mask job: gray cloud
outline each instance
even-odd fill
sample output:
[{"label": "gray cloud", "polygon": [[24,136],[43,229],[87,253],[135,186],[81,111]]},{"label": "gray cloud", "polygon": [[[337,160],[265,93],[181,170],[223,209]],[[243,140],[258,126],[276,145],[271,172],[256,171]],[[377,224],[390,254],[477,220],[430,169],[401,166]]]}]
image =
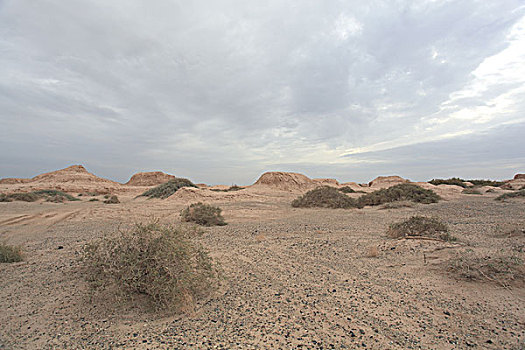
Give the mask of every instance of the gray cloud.
[{"label": "gray cloud", "polygon": [[[407,147],[421,152],[420,143],[452,143],[464,135],[491,135],[500,125],[524,121],[524,82],[519,73],[524,66],[525,11],[520,1],[445,1],[348,2],[288,1],[251,2],[243,1],[67,1],[7,0],[0,2],[0,127],[0,176],[30,176],[38,172],[81,162],[101,175],[124,181],[135,171],[159,169],[211,183],[249,183],[265,169],[282,166],[285,170],[322,169],[344,175],[343,169],[358,169],[362,180],[389,171],[389,167],[369,167],[380,152]],[[426,166],[398,161],[407,166],[405,176],[433,176]],[[480,155],[473,158],[471,168],[480,169],[480,176],[498,175],[478,165],[488,160]],[[524,165],[518,156],[497,166]],[[449,157],[439,160],[444,167],[455,156],[448,147]],[[472,148],[467,142],[462,144],[467,152]],[[491,160],[500,161],[494,153]]]}]

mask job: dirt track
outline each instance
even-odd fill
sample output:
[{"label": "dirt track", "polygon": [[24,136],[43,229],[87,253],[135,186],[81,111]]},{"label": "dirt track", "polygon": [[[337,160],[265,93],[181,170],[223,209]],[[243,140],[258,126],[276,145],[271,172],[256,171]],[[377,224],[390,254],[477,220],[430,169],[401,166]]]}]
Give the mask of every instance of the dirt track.
[{"label": "dirt track", "polygon": [[[42,203],[0,203],[0,238],[24,248],[26,260],[20,263],[0,265],[2,284],[0,288],[0,349],[163,348],[237,348],[241,349],[342,348],[456,349],[460,348],[523,349],[525,338],[525,292],[523,285],[503,287],[496,283],[459,281],[448,274],[444,267],[446,261],[458,254],[488,254],[505,252],[523,255],[524,237],[503,237],[500,232],[512,227],[524,226],[525,203],[521,201],[495,202],[490,195],[479,196],[463,196],[457,200],[394,210],[367,208],[362,210],[294,209],[289,206],[289,197],[283,196],[264,201],[250,201],[221,203],[229,226],[206,229],[207,233],[200,239],[223,269],[225,278],[219,291],[210,299],[199,302],[195,314],[171,316],[148,313],[124,306],[116,307],[99,296],[90,301],[88,287],[77,270],[77,252],[85,242],[115,230],[119,224],[155,216],[167,222],[176,222],[182,203],[156,200],[152,201],[124,199],[122,204],[112,206],[87,202],[60,204]],[[389,224],[417,213],[436,216],[447,222],[460,243],[385,239],[384,234]],[[369,257],[369,251],[378,247],[378,257]]]}]

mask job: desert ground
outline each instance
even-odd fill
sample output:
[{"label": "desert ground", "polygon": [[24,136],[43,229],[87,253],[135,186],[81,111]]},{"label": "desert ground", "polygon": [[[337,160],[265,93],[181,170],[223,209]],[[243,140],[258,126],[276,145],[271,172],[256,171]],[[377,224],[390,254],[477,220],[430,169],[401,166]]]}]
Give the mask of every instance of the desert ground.
[{"label": "desert ground", "polygon": [[[135,198],[145,190],[170,178],[160,174],[139,176],[125,185],[98,178],[78,166],[28,179],[7,179],[0,183],[0,194],[52,188],[63,190],[75,196],[90,191],[98,191],[95,195],[78,197],[80,201],[59,203],[14,201],[0,204],[0,240],[22,248],[24,261],[0,265],[0,349],[383,349],[525,349],[525,292],[523,279],[500,280],[491,276],[476,280],[463,278],[449,269],[450,262],[465,257],[525,257],[525,202],[522,198],[494,201],[498,194],[512,191],[512,184],[505,189],[483,188],[481,196],[464,194],[459,186],[420,184],[435,191],[444,199],[437,203],[392,209],[369,207],[357,209],[293,208],[290,204],[297,196],[320,184],[345,185],[368,192],[407,180],[395,177],[379,178],[366,185],[342,184],[330,179],[311,180],[299,174],[275,173],[242,190],[234,192],[216,192],[207,187],[181,189],[167,199]],[[153,220],[173,224],[180,222],[180,211],[197,200],[221,207],[228,225],[205,228],[205,234],[197,239],[209,252],[222,271],[219,288],[210,296],[201,300],[188,312],[174,313],[145,309],[138,303],[117,305],[108,297],[92,292],[80,269],[79,254],[85,244],[135,223]],[[437,217],[447,224],[456,241],[393,239],[385,235],[389,225],[415,215]],[[103,194],[117,194],[120,204],[103,204]]]}]

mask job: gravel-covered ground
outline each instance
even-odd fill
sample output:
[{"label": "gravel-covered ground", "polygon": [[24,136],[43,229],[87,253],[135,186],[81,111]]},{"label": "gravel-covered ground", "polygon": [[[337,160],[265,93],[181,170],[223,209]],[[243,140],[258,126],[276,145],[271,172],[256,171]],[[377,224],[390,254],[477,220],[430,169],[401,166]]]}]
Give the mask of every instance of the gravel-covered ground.
[{"label": "gravel-covered ground", "polygon": [[[407,208],[382,210],[375,208],[344,210],[290,208],[288,199],[281,197],[272,202],[235,202],[221,203],[229,226],[209,228],[200,240],[220,265],[224,276],[218,291],[208,299],[199,301],[194,313],[183,315],[156,313],[128,305],[116,305],[102,295],[91,293],[79,270],[78,251],[87,241],[115,231],[118,226],[156,216],[167,222],[175,222],[183,204],[158,201],[145,202],[129,200],[114,206],[86,202],[62,204],[38,203],[0,203],[0,239],[22,246],[26,256],[24,262],[0,265],[0,349],[109,349],[113,348],[166,349],[181,348],[194,349],[354,349],[359,348],[382,349],[523,349],[525,345],[525,295],[523,280],[500,284],[498,280],[470,281],[461,279],[447,270],[447,262],[460,256],[514,255],[523,259],[524,235],[506,235],[513,228],[525,228],[525,204],[522,199],[496,203],[491,196],[465,196],[461,199]],[[416,214],[439,217],[449,225],[451,234],[459,240],[451,243],[417,240],[394,240],[384,237],[388,225]]]}]

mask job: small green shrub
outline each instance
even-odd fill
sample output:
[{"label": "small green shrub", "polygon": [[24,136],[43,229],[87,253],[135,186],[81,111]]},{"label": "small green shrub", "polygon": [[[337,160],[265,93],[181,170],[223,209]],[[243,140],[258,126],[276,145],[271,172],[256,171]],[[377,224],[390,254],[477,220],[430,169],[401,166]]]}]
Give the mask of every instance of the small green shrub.
[{"label": "small green shrub", "polygon": [[113,195],[108,198],[109,199],[104,200],[104,202],[102,203],[109,204],[116,204],[120,203],[120,202],[117,196],[115,195]]},{"label": "small green shrub", "polygon": [[8,263],[19,262],[23,260],[21,250],[21,248],[17,246],[8,245],[4,243],[0,242],[0,263]]},{"label": "small green shrub", "polygon": [[506,193],[505,193],[495,198],[495,200],[502,201],[503,201],[510,198],[514,198],[525,197],[525,190],[520,190],[516,192]]},{"label": "small green shrub", "polygon": [[222,226],[227,224],[221,214],[222,210],[218,207],[213,206],[199,202],[200,203],[194,203],[189,206],[181,211],[181,220],[185,222],[193,222],[200,225],[207,226]]},{"label": "small green shrub", "polygon": [[466,188],[468,187],[467,184],[464,183],[465,180],[458,178],[451,178],[447,179],[432,179],[429,183],[437,186],[438,185],[444,184],[451,185],[455,185]]},{"label": "small green shrub", "polygon": [[356,193],[356,191],[352,189],[352,188],[348,186],[345,186],[338,189],[338,190],[342,192],[343,193]]},{"label": "small green shrub", "polygon": [[167,182],[157,186],[147,191],[139,196],[145,196],[151,198],[158,198],[163,199],[167,198],[173,194],[179,189],[183,187],[198,187],[188,179],[180,178],[176,178],[170,180]]},{"label": "small green shrub", "polygon": [[435,203],[441,199],[436,193],[431,190],[424,189],[417,185],[404,183],[405,184],[399,184],[391,187],[378,190],[361,196],[358,200],[359,206],[370,206],[379,205],[390,202],[401,201],[409,201],[426,204]]},{"label": "small green shrub", "polygon": [[102,239],[86,245],[83,250],[81,259],[85,270],[87,279],[95,290],[108,290],[115,293],[117,300],[133,300],[135,296],[143,295],[147,298],[155,309],[183,310],[194,303],[195,299],[208,295],[216,285],[217,270],[213,266],[212,261],[207,252],[201,247],[193,242],[193,238],[202,233],[194,227],[176,227],[152,223],[150,224],[137,224],[134,228],[118,232],[115,236]]},{"label": "small green shrub", "polygon": [[447,225],[436,218],[432,218],[420,216],[413,216],[404,221],[390,225],[386,235],[391,238],[400,238],[412,236],[424,236],[436,238],[446,241],[453,241],[455,239],[449,235]]},{"label": "small green shrub", "polygon": [[90,201],[88,202],[93,202],[98,201],[100,200],[96,198],[92,198],[88,200]]},{"label": "small green shrub", "polygon": [[465,188],[462,192],[463,194],[478,195],[482,195],[482,194],[478,189],[474,188]]},{"label": "small green shrub", "polygon": [[359,206],[356,200],[349,197],[342,193],[336,188],[328,186],[322,186],[311,190],[297,198],[291,203],[292,207],[301,208],[321,207],[324,208],[354,208]]}]

